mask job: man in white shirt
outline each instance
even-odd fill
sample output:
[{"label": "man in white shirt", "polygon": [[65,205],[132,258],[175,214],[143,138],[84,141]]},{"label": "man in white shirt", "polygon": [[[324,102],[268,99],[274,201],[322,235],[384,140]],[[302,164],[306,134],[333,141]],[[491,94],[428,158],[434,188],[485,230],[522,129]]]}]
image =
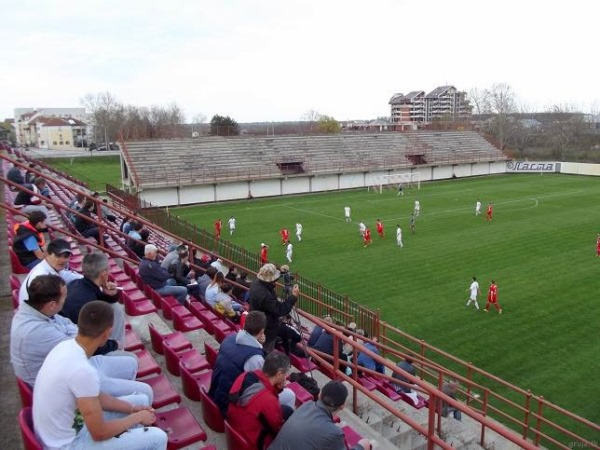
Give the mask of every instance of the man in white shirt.
[{"label": "man in white shirt", "polygon": [[302,237],[301,237],[303,229],[302,223],[298,222],[296,224],[296,233],[297,239],[298,241],[302,241]]},{"label": "man in white shirt", "polygon": [[363,238],[366,230],[366,225],[361,221],[359,224],[359,232]]},{"label": "man in white shirt", "polygon": [[156,427],[151,427],[156,419],[147,396],[135,394],[117,398],[100,392],[100,381],[97,370],[90,364],[89,359],[100,346],[104,345],[111,332],[113,320],[113,310],[106,302],[94,301],[83,306],[79,318],[79,328],[76,338],[59,343],[47,356],[37,378],[33,396],[33,419],[36,434],[46,449],[82,448],[89,449],[148,449],[164,450],[167,445],[167,433]]},{"label": "man in white shirt", "polygon": [[286,257],[289,263],[293,262],[292,261],[293,250],[293,246],[291,242],[289,243],[288,244],[286,250]]},{"label": "man in white shirt", "polygon": [[351,222],[351,209],[349,206],[345,206],[344,208],[345,220],[347,222]]},{"label": "man in white shirt", "polygon": [[477,295],[481,293],[479,285],[475,276],[471,279],[473,280],[470,286],[466,291],[470,291],[470,297],[466,304],[467,308],[471,303],[472,302],[474,302],[476,309],[479,310],[479,306],[477,300]]},{"label": "man in white shirt", "polygon": [[400,225],[397,225],[396,236],[397,242],[397,246],[403,248],[402,235],[402,231]]},{"label": "man in white shirt", "polygon": [[232,217],[228,220],[229,232],[230,230],[230,235],[231,237],[234,233],[236,228],[236,221],[235,217],[231,216]]},{"label": "man in white shirt", "polygon": [[420,204],[419,200],[415,200],[414,207],[414,214],[415,216],[419,216],[420,214]]},{"label": "man in white shirt", "polygon": [[477,200],[476,204],[475,215],[481,215],[481,208],[482,204],[481,204],[480,200]]},{"label": "man in white shirt", "polygon": [[77,279],[84,278],[81,274],[68,270],[69,259],[72,254],[71,246],[65,239],[55,239],[49,243],[47,247],[45,259],[35,266],[28,274],[22,283],[19,292],[19,305],[28,298],[27,290],[32,280],[41,275],[58,275],[64,280],[66,284]]}]

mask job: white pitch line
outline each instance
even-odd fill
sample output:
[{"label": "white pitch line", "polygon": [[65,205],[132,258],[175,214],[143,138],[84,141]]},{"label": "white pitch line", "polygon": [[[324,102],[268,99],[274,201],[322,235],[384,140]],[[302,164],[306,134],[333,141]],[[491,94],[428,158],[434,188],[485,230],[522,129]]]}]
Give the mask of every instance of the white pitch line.
[{"label": "white pitch line", "polygon": [[343,222],[346,220],[340,218],[320,213],[300,208],[295,207],[285,204],[281,206],[283,206],[287,208],[303,212],[308,214],[317,215],[323,217],[329,218],[337,221],[341,221]]}]

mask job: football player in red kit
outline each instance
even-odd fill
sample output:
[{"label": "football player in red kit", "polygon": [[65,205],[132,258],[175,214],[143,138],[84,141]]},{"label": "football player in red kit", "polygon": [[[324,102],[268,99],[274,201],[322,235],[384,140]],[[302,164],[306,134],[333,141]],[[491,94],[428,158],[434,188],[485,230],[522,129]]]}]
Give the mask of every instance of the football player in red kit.
[{"label": "football player in red kit", "polygon": [[283,228],[280,232],[280,233],[282,240],[283,245],[287,245],[287,244],[289,241],[289,232],[287,228]]},{"label": "football player in red kit", "polygon": [[485,312],[488,312],[490,305],[494,305],[494,307],[498,310],[499,314],[502,314],[502,309],[498,303],[497,300],[497,287],[494,280],[491,280],[491,283],[488,290],[487,303],[486,302]]},{"label": "football player in red kit", "polygon": [[384,228],[383,224],[380,219],[377,219],[376,229],[381,238],[384,238]]},{"label": "football player in red kit", "polygon": [[366,247],[370,244],[372,243],[371,236],[371,232],[369,228],[366,228],[363,238],[364,247]]}]

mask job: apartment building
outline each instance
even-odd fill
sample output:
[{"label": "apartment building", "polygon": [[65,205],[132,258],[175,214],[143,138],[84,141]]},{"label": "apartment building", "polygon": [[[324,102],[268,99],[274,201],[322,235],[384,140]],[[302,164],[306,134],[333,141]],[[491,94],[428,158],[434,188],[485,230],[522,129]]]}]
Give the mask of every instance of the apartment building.
[{"label": "apartment building", "polygon": [[405,95],[401,93],[396,94],[390,99],[389,103],[391,107],[391,121],[402,129],[416,129],[422,126],[430,123],[437,119],[450,118],[453,120],[469,117],[471,113],[471,107],[464,91],[459,91],[453,86],[440,86],[426,94],[425,91],[412,91]]},{"label": "apartment building", "polygon": [[[16,141],[18,146],[31,146],[45,148],[67,149],[81,146],[81,142],[86,140],[88,134],[87,115],[85,108],[15,108],[14,113]],[[53,129],[43,130],[46,123],[48,127]]]}]

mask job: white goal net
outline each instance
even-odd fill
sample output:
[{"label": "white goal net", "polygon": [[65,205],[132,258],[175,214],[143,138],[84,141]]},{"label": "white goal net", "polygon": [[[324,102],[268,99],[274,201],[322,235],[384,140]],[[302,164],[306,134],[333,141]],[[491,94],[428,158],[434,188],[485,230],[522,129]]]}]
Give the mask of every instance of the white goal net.
[{"label": "white goal net", "polygon": [[387,190],[392,190],[398,192],[405,190],[403,189],[415,188],[420,191],[420,172],[410,172],[408,173],[400,173],[376,176],[373,180],[373,184],[368,186],[368,191],[373,191],[381,194],[382,193]]}]

